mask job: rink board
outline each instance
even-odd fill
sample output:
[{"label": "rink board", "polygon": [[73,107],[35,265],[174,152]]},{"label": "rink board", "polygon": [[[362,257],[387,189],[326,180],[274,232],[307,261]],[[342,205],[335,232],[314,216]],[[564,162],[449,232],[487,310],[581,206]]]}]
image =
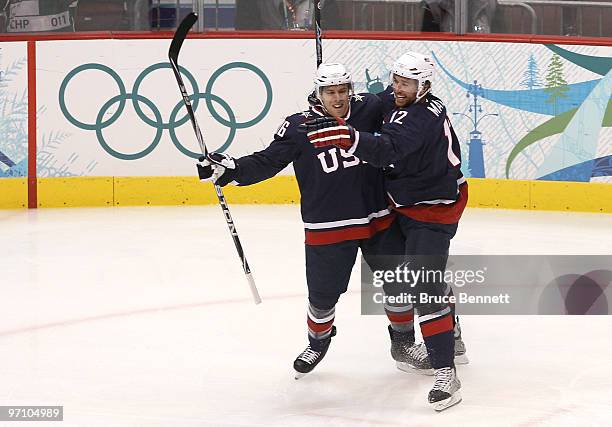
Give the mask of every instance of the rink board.
[{"label": "rink board", "polygon": [[[219,203],[212,185],[200,182],[196,177],[78,177],[76,178],[39,178],[39,188],[38,207],[72,207],[166,205],[198,205]],[[296,204],[301,201],[295,177],[290,175],[276,177],[270,180],[247,187],[226,186],[223,190],[226,197],[232,204]]]},{"label": "rink board", "polygon": [[[204,183],[193,177],[79,177],[75,178],[45,178],[39,179],[38,207],[132,206],[147,205],[190,205],[217,204],[218,200],[212,185]],[[564,211],[612,213],[612,192],[609,184],[526,181],[469,178],[470,188],[468,207],[485,208]],[[294,204],[300,202],[299,190],[294,176],[278,176],[261,183],[245,187],[228,186],[223,188],[227,201],[232,204]],[[27,203],[27,199],[23,198],[21,208]]]},{"label": "rink board", "polygon": [[[464,42],[434,40],[377,40],[329,39],[325,41],[325,58],[345,63],[353,72],[357,92],[376,92],[385,86],[391,61],[407,49],[431,53],[437,65],[434,93],[444,100],[462,147],[463,173],[472,179],[471,206],[611,212],[610,196],[612,177],[612,75],[610,68],[611,46],[564,45],[530,43]],[[168,39],[37,40],[35,67],[28,63],[36,83],[36,118],[17,112],[11,118],[21,131],[12,141],[0,140],[0,150],[15,160],[12,168],[0,163],[0,176],[27,177],[27,163],[39,179],[31,181],[38,207],[216,203],[212,190],[196,184],[194,163],[200,149],[182,105],[180,94],[167,60]],[[271,39],[194,38],[185,43],[180,59],[187,91],[194,94],[192,101],[209,150],[240,156],[265,148],[286,115],[305,109],[315,67],[314,42],[309,38]],[[296,186],[280,176],[259,188],[228,190],[239,203],[284,203],[297,200]],[[2,43],[2,64],[18,64],[4,93],[5,101],[28,93],[27,66],[18,67],[27,57],[25,42]],[[1,178],[2,207],[22,207],[23,203],[9,195],[9,182]],[[468,109],[475,97],[482,112],[475,117]],[[545,86],[553,80],[566,82],[562,89]],[[35,122],[36,135],[27,133],[28,120]],[[561,64],[561,71],[551,76],[551,63]],[[290,166],[280,175],[293,176]]]},{"label": "rink board", "polygon": [[27,178],[5,178],[0,180],[0,209],[6,209],[27,208],[28,204]]}]

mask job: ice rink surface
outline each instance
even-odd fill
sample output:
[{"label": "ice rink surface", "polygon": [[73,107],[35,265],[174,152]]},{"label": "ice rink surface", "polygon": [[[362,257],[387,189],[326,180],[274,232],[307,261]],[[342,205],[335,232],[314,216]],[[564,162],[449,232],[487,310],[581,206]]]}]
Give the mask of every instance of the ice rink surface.
[{"label": "ice rink surface", "polygon": [[[341,298],[336,314],[337,335],[326,358],[311,375],[295,382],[291,363],[306,345],[306,295],[303,254],[303,235],[298,206],[231,206],[236,224],[264,303],[254,306],[219,207],[167,207],[0,211],[0,241],[3,249],[0,261],[0,405],[64,405],[64,426],[581,426],[612,426],[612,316],[463,316],[462,323],[470,364],[457,367],[462,387],[463,403],[437,414],[425,402],[433,378],[399,372],[390,358],[386,317],[360,315],[359,266],[354,271],[349,292]],[[529,212],[468,209],[451,247],[452,254],[612,254],[612,215]],[[19,426],[47,424],[21,422]]]}]

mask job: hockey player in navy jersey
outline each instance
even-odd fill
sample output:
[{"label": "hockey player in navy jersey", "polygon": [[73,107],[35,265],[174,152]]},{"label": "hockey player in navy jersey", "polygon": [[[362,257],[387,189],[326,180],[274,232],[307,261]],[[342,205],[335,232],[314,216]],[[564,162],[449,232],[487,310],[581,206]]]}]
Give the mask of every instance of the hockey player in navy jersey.
[{"label": "hockey player in navy jersey", "polygon": [[[405,253],[412,262],[411,268],[445,269],[451,239],[455,234],[468,197],[467,184],[460,170],[461,163],[459,142],[448,118],[444,103],[431,93],[434,65],[430,58],[410,51],[393,63],[391,74],[395,108],[386,115],[380,132],[374,133],[356,129],[349,123],[337,118],[318,118],[308,121],[302,127],[315,147],[334,146],[374,166],[387,168],[385,179],[386,189],[394,210],[399,214],[397,219],[405,240]],[[429,359],[434,370],[435,382],[427,398],[435,410],[443,410],[461,401],[459,390],[461,385],[456,373],[454,361],[453,308],[447,302],[415,303]],[[437,283],[416,282],[415,289],[418,295],[445,297],[450,291],[448,285],[442,281]],[[414,340],[414,331],[396,330],[392,322],[390,330],[393,351]]]},{"label": "hockey player in navy jersey", "polygon": [[[346,292],[351,272],[359,249],[371,266],[381,253],[400,254],[403,248],[403,241],[384,191],[382,169],[368,165],[343,149],[332,145],[320,148],[313,146],[305,134],[298,132],[298,126],[315,117],[335,117],[364,132],[377,132],[382,124],[382,102],[373,94],[354,94],[351,76],[341,64],[329,63],[319,66],[315,79],[315,92],[317,99],[309,109],[289,116],[277,130],[272,143],[264,150],[236,159],[221,153],[210,153],[197,168],[201,180],[210,180],[221,186],[231,183],[243,186],[253,184],[272,177],[292,162],[301,195],[301,211],[305,232],[306,275],[309,301],[307,316],[309,346],[295,359],[296,378],[311,371],[324,357],[335,333],[334,320],[335,306],[341,294]],[[394,231],[389,230],[393,223]]]}]

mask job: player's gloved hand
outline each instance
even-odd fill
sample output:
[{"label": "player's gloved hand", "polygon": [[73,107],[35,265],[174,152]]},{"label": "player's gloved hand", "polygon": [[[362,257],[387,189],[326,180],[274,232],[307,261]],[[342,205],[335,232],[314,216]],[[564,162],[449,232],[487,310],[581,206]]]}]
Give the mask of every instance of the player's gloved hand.
[{"label": "player's gloved hand", "polygon": [[237,166],[234,159],[228,154],[212,152],[205,157],[203,156],[198,159],[197,169],[198,171],[199,179],[203,181],[210,181],[222,187],[232,182],[236,183],[235,179],[238,173]]},{"label": "player's gloved hand", "polygon": [[346,150],[352,146],[356,137],[356,133],[355,129],[340,118],[326,117],[321,117],[305,122],[298,127],[298,132],[306,133],[311,143],[318,148],[333,145]]}]

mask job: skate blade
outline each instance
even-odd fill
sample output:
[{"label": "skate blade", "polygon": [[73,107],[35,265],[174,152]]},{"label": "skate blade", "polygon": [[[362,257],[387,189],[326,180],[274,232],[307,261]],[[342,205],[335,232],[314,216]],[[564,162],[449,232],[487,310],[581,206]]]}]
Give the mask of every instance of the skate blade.
[{"label": "skate blade", "polygon": [[430,404],[435,411],[439,412],[449,408],[461,402],[462,398],[459,391],[457,391],[452,395],[448,398],[444,400]]},{"label": "skate blade", "polygon": [[400,370],[409,373],[424,375],[432,376],[434,374],[434,370],[432,369],[425,369],[417,368],[405,362],[402,362],[396,361],[396,367]]},{"label": "skate blade", "polygon": [[457,364],[462,365],[469,364],[469,360],[466,354],[464,353],[465,354],[457,355],[454,358],[454,363]]},{"label": "skate blade", "polygon": [[297,380],[298,380],[305,376],[306,374],[307,376],[307,373],[303,373],[296,371],[295,372],[294,379]]}]

